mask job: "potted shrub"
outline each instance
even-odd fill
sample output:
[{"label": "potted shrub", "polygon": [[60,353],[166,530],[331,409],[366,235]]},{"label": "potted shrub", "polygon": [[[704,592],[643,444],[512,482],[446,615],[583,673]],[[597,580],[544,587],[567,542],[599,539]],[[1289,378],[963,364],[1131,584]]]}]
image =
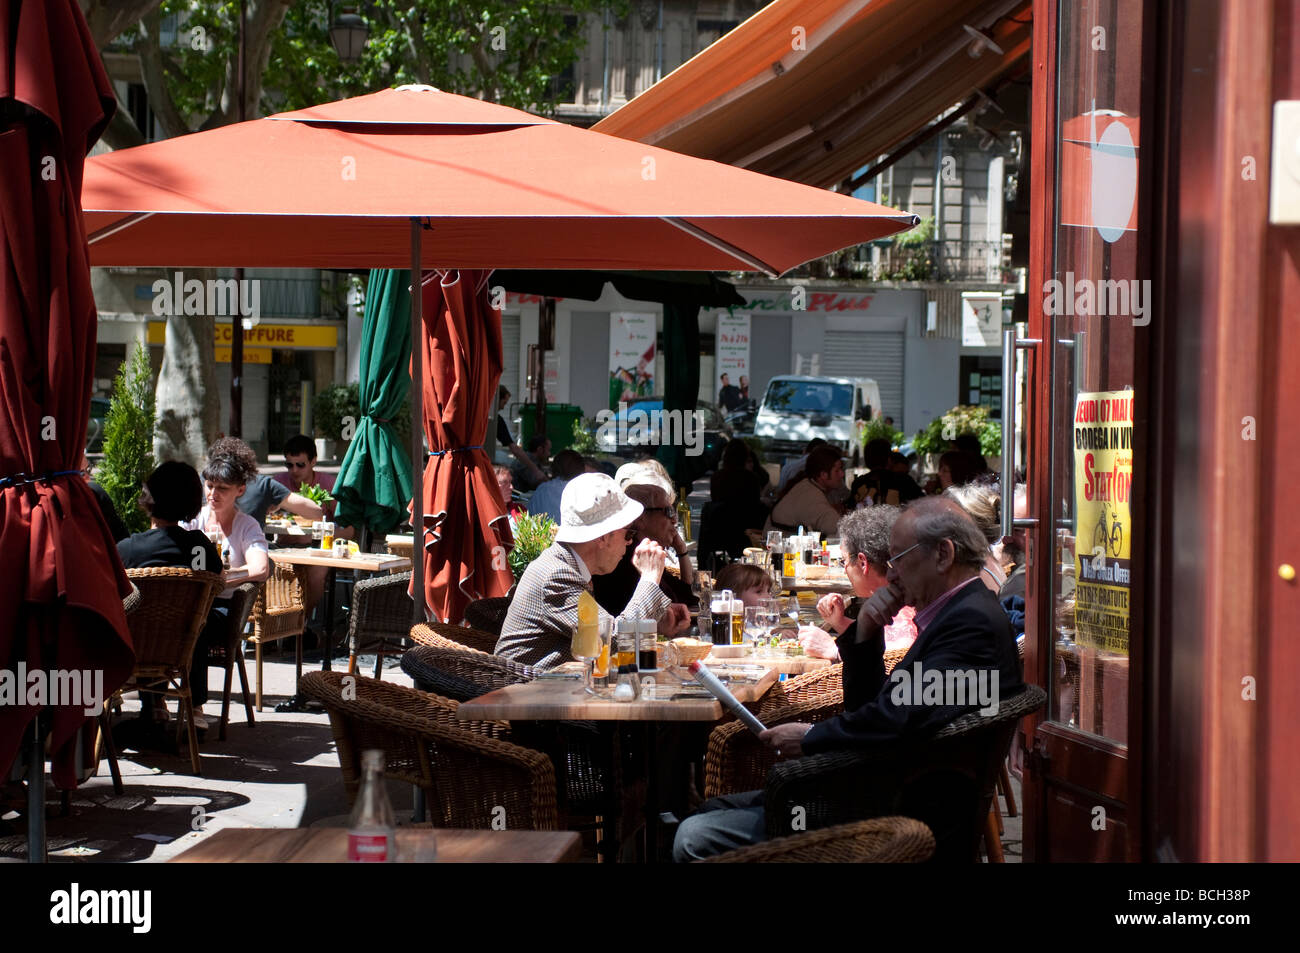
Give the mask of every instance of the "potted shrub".
[{"label": "potted shrub", "polygon": [[930,473],[937,471],[937,457],[950,449],[953,440],[964,434],[974,434],[979,438],[981,453],[985,456],[990,467],[996,469],[1000,464],[1002,432],[1000,423],[988,419],[988,408],[968,405],[958,405],[945,414],[936,418],[925,428],[918,432],[913,442],[913,449],[923,457],[923,470]]},{"label": "potted shrub", "polygon": [[335,385],[323,389],[317,393],[313,401],[313,416],[317,434],[325,438],[324,452],[318,455],[323,459],[338,460],[342,458],[353,435],[356,426],[360,419],[359,396],[359,384],[354,383],[347,385]]},{"label": "potted shrub", "polygon": [[97,481],[109,497],[127,529],[134,533],[148,530],[150,523],[148,516],[137,504],[145,479],[154,467],[153,444],[156,424],[155,397],[149,360],[144,347],[138,344],[119,370],[104,425],[103,460],[96,474]]},{"label": "potted shrub", "polygon": [[537,516],[525,514],[517,518],[514,529],[514,547],[509,551],[508,560],[516,581],[520,578],[528,565],[535,559],[552,543],[558,527],[548,516],[542,515]]}]

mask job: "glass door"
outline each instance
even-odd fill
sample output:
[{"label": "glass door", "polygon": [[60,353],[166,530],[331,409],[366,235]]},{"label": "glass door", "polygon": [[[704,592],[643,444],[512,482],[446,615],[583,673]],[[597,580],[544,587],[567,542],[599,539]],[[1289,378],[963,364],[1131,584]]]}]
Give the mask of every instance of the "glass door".
[{"label": "glass door", "polygon": [[1153,312],[1147,268],[1151,224],[1142,216],[1143,154],[1143,73],[1147,4],[1121,0],[1066,0],[1055,5],[1055,77],[1044,131],[1052,137],[1047,183],[1050,212],[1037,224],[1049,238],[1037,277],[1042,286],[1041,308],[1030,331],[1039,340],[1034,415],[1047,414],[1048,426],[1030,468],[1040,504],[1038,540],[1047,563],[1037,575],[1037,655],[1048,682],[1049,707],[1035,726],[1026,792],[1040,812],[1035,835],[1025,835],[1029,860],[1123,860],[1129,850],[1127,765],[1130,717],[1130,655],[1137,633],[1132,625],[1135,584],[1133,499],[1135,458],[1141,442],[1134,421],[1142,417],[1140,371],[1145,330]]}]

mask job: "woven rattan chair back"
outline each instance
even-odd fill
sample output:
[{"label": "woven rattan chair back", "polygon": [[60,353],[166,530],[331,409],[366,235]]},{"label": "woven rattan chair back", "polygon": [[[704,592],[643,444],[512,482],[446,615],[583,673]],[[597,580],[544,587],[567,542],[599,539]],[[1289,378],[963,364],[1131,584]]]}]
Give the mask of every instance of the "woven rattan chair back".
[{"label": "woven rattan chair back", "polygon": [[500,657],[479,652],[417,645],[408,652],[426,667],[439,670],[476,686],[481,694],[510,685],[530,681],[536,676],[532,668]]},{"label": "woven rattan chair back", "polygon": [[469,603],[465,611],[465,624],[470,627],[499,636],[511,601],[508,597],[492,597],[475,600]]},{"label": "woven rattan chair back", "polygon": [[215,648],[220,656],[224,671],[222,707],[218,730],[218,739],[226,741],[233,673],[237,669],[239,674],[247,723],[252,726],[255,722],[254,713],[254,701],[250,693],[243,653],[244,632],[262,587],[262,583],[244,583],[236,588],[232,597],[224,639]]},{"label": "woven rattan chair back", "polygon": [[135,674],[158,676],[188,670],[195,645],[215,598],[224,588],[220,574],[169,567],[127,570],[127,575],[140,592],[139,605],[127,620],[136,654]]},{"label": "woven rattan chair back", "polygon": [[304,675],[299,688],[305,696],[319,700],[328,710],[349,800],[354,800],[361,780],[361,752],[372,748],[384,751],[387,776],[417,785],[424,791],[430,818],[434,827],[489,829],[502,820],[513,829],[550,830],[558,828],[554,767],[545,755],[495,738],[486,730],[469,730],[455,720],[456,701],[360,676],[346,682],[344,673],[315,672]]},{"label": "woven rattan chair back", "polygon": [[404,652],[414,605],[408,593],[412,573],[407,572],[373,576],[359,581],[354,585],[349,623],[349,671],[355,667],[356,658],[362,651],[374,651],[376,655],[375,678],[381,678],[384,657],[400,655]]},{"label": "woven rattan chair back", "polygon": [[250,617],[254,628],[248,640],[255,644],[255,705],[258,711],[262,711],[263,677],[263,645],[288,638],[296,639],[295,658],[297,675],[301,678],[302,658],[302,635],[307,621],[301,584],[292,566],[272,563],[272,571],[259,593]]},{"label": "woven rattan chair back", "polygon": [[484,654],[493,654],[498,637],[491,633],[469,627],[433,622],[426,622],[412,627],[409,634],[411,639],[418,644],[476,652]]},{"label": "woven rattan chair back", "polygon": [[[705,761],[705,799],[763,788],[769,769],[779,760],[772,748],[759,740],[742,722],[737,720],[718,725],[710,733]],[[831,691],[820,695],[814,694],[805,701],[770,709],[759,718],[769,727],[792,722],[818,722],[834,716],[843,710],[842,691]]]},{"label": "woven rattan chair back", "polygon": [[937,860],[976,862],[999,770],[1019,719],[1043,706],[1047,693],[1032,684],[1014,696],[1001,699],[997,713],[988,716],[974,711],[958,718],[928,739],[892,746],[876,746],[825,753],[778,763],[770,770],[765,788],[769,836],[785,836],[791,805],[803,805],[806,828],[813,830],[870,817],[900,814],[923,820],[935,835]]},{"label": "woven rattan chair back", "polygon": [[842,664],[836,664],[808,672],[776,684],[764,695],[757,708],[757,716],[766,723],[780,718],[783,710],[791,706],[812,703],[819,707],[843,705]]},{"label": "woven rattan chair back", "polygon": [[735,850],[710,858],[706,862],[733,863],[921,863],[933,857],[935,846],[933,833],[921,822],[907,817],[882,817],[832,827],[768,841],[753,846]]}]

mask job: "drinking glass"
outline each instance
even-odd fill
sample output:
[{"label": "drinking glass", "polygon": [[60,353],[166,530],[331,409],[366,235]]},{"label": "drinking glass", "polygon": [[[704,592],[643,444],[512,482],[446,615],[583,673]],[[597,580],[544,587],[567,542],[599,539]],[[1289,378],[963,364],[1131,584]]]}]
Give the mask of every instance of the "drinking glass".
[{"label": "drinking glass", "polygon": [[593,664],[594,688],[592,693],[601,696],[607,695],[616,681],[617,667],[613,664],[612,647],[613,626],[611,620],[606,620],[599,623],[600,651]]},{"label": "drinking glass", "polygon": [[778,530],[768,531],[766,539],[767,551],[771,554],[775,555],[784,551],[784,545],[781,532]]},{"label": "drinking glass", "polygon": [[573,633],[570,649],[574,658],[584,662],[584,685],[587,692],[591,694],[595,694],[592,681],[593,673],[593,664],[601,653],[601,646],[600,623],[594,626],[576,626]]},{"label": "drinking glass", "polygon": [[800,620],[800,608],[797,596],[792,596],[781,600],[780,614],[788,620],[788,624],[793,628],[793,634],[797,636]]},{"label": "drinking glass", "polygon": [[754,605],[745,607],[744,614],[744,630],[746,637],[749,641],[754,655],[758,654],[760,642],[766,633],[761,620],[763,610],[761,606]]},{"label": "drinking glass", "polygon": [[756,621],[760,634],[760,639],[755,645],[755,654],[760,657],[766,657],[769,653],[769,646],[771,634],[778,624],[780,617],[774,602],[768,601],[759,606]]}]

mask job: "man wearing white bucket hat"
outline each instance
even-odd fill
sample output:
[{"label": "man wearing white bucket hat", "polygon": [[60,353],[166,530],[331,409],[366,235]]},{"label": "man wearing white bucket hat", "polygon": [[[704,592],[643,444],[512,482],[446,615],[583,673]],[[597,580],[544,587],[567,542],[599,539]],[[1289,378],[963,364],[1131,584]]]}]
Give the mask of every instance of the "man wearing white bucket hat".
[{"label": "man wearing white bucket hat", "polygon": [[[561,503],[561,522],[553,544],[532,562],[521,577],[507,613],[495,651],[497,655],[544,670],[572,659],[568,648],[578,622],[577,609],[579,593],[590,588],[592,576],[607,574],[617,567],[632,540],[629,527],[642,513],[643,505],[627,497],[608,475],[591,473],[577,476],[564,487]],[[618,618],[637,616],[656,619],[659,632],[672,635],[690,626],[689,611],[684,604],[672,603],[659,587],[665,563],[665,552],[659,544],[647,539],[638,544],[632,562],[642,576],[631,599]],[[612,616],[600,610],[602,622]]]}]

